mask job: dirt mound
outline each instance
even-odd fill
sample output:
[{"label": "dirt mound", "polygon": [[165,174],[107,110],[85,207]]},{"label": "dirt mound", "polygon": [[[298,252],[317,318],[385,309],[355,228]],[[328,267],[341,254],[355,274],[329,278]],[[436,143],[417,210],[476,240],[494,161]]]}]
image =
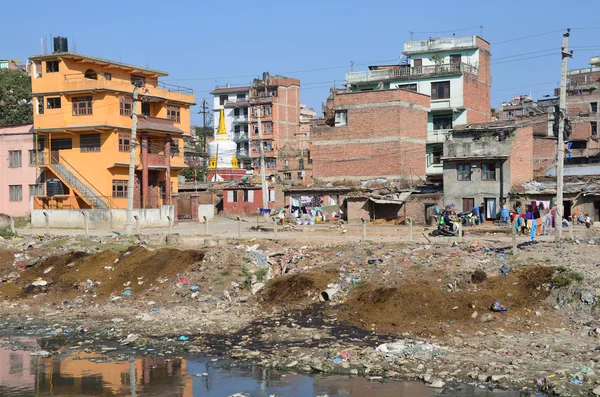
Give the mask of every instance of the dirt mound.
[{"label": "dirt mound", "polygon": [[480,315],[488,312],[492,302],[499,301],[509,308],[509,313],[498,314],[498,318],[523,314],[524,309],[532,309],[550,294],[542,285],[549,282],[555,270],[554,267],[528,266],[515,269],[507,276],[502,275],[490,278],[476,285],[468,285],[465,289],[448,293],[437,280],[423,279],[406,283],[393,287],[384,287],[367,284],[353,291],[346,302],[336,313],[339,319],[348,323],[366,328],[375,328],[379,331],[396,333],[401,332],[411,332],[428,334],[441,332],[443,326],[449,324],[459,326],[481,325],[477,318],[471,318],[475,310]]},{"label": "dirt mound", "polygon": [[[193,250],[185,251],[167,248],[152,251],[139,247],[132,247],[125,252],[117,252],[108,250],[93,254],[82,252],[73,252],[58,256],[50,256],[46,260],[18,272],[21,276],[13,282],[0,284],[0,293],[5,297],[23,297],[41,292],[47,292],[49,301],[68,300],[86,293],[90,296],[96,295],[96,299],[109,298],[111,294],[120,295],[127,287],[134,293],[144,291],[158,284],[157,279],[167,278],[172,282],[177,280],[177,274],[185,272],[204,258],[204,252]],[[32,287],[31,283],[39,279],[47,281],[47,285],[43,287]]]},{"label": "dirt mound", "polygon": [[261,293],[259,299],[264,306],[272,307],[273,306],[295,306],[304,305],[316,302],[321,291],[327,289],[327,285],[336,279],[338,273],[334,272],[308,272],[294,275],[284,276],[271,280]]}]

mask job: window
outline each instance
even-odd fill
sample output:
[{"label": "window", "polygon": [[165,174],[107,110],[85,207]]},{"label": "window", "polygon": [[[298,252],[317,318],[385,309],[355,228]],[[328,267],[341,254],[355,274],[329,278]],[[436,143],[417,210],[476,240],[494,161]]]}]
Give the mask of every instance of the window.
[{"label": "window", "polygon": [[238,191],[229,191],[228,194],[229,194],[231,199],[228,201],[233,202],[238,202]]},{"label": "window", "polygon": [[61,108],[61,98],[59,97],[55,97],[57,98],[48,98],[47,101],[47,108],[50,109],[56,109]]},{"label": "window", "polygon": [[84,77],[84,78],[88,79],[92,79],[97,80],[97,74],[94,70],[90,69],[89,69],[85,72]]},{"label": "window", "polygon": [[593,136],[597,136],[598,134],[597,121],[596,123],[595,121],[590,123],[591,127],[591,135]]},{"label": "window", "polygon": [[135,75],[131,75],[130,79],[132,84],[140,86],[144,86],[146,82],[146,78],[142,76]]},{"label": "window", "polygon": [[107,72],[104,72],[104,76],[105,80],[109,81],[112,80],[112,74]]},{"label": "window", "polygon": [[84,134],[80,135],[80,152],[100,152],[101,141],[101,137],[99,133],[94,134]]},{"label": "window", "polygon": [[347,124],[347,110],[336,110],[335,113],[335,126],[346,126]]},{"label": "window", "polygon": [[180,107],[174,106],[167,106],[167,119],[173,120],[174,121],[178,123],[180,122]]},{"label": "window", "polygon": [[234,108],[234,116],[239,116],[240,114],[240,108]]},{"label": "window", "polygon": [[248,116],[248,109],[249,108],[245,107],[243,109],[243,114],[244,116]]},{"label": "window", "polygon": [[127,116],[131,116],[132,114],[132,106],[133,100],[134,99],[122,96],[120,98],[120,115]]},{"label": "window", "polygon": [[12,168],[18,168],[22,166],[22,152],[20,151],[9,151],[9,167]]},{"label": "window", "polygon": [[59,150],[71,150],[72,148],[72,139],[70,138],[59,138],[55,139],[51,139],[51,149],[52,151]]},{"label": "window", "polygon": [[248,195],[249,191],[247,190],[243,190],[243,200],[244,202],[248,202]]},{"label": "window", "polygon": [[496,179],[496,165],[493,163],[483,163],[482,166],[481,171],[482,169],[482,174],[481,179],[485,181],[495,181]]},{"label": "window", "polygon": [[148,102],[142,102],[142,103],[141,109],[142,115],[146,116],[150,116],[150,103]]},{"label": "window", "polygon": [[275,190],[269,190],[269,201],[274,202],[275,200]]},{"label": "window", "polygon": [[119,151],[122,152],[130,152],[130,139],[131,135],[129,134],[123,133],[119,133],[118,140],[119,138]]},{"label": "window", "polygon": [[265,106],[264,109],[264,116],[268,116],[272,115],[272,107],[270,106]]},{"label": "window", "polygon": [[451,114],[447,115],[434,115],[433,118],[433,129],[436,130],[443,130],[452,129],[453,116]]},{"label": "window", "polygon": [[399,85],[398,88],[401,89],[407,90],[415,92],[417,92],[417,84],[415,83],[411,84],[407,84]]},{"label": "window", "polygon": [[576,140],[574,141],[570,141],[568,145],[568,148],[571,149],[585,149],[587,146],[587,141],[585,140]]},{"label": "window", "polygon": [[43,184],[32,184],[30,185],[29,186],[29,195],[30,197],[35,196],[40,196],[44,194],[43,191]]},{"label": "window", "polygon": [[453,64],[460,64],[461,62],[461,54],[451,54],[450,57],[450,63]]},{"label": "window", "polygon": [[449,99],[450,97],[450,83],[449,81],[446,81],[442,82],[432,82],[431,85],[431,98],[432,100],[441,99]]},{"label": "window", "polygon": [[228,95],[220,95],[219,98],[219,102],[221,106],[225,105],[228,99]]},{"label": "window", "polygon": [[593,113],[597,113],[598,111],[598,103],[596,102],[591,102],[590,105],[592,114]]},{"label": "window", "polygon": [[112,197],[117,198],[126,198],[127,196],[127,187],[128,181],[126,180],[112,180]]},{"label": "window", "polygon": [[414,67],[421,67],[422,65],[422,59],[414,59]]},{"label": "window", "polygon": [[457,179],[460,181],[470,181],[471,179],[471,165],[469,164],[458,164],[457,167]]},{"label": "window", "polygon": [[72,100],[73,116],[86,115],[92,115],[92,96],[85,96],[83,97],[74,97]]},{"label": "window", "polygon": [[238,92],[237,96],[237,100],[239,101],[243,101],[247,99],[245,93],[239,94]]},{"label": "window", "polygon": [[37,114],[44,114],[44,98],[42,97],[38,97],[36,98],[37,102]]},{"label": "window", "polygon": [[515,117],[515,114],[513,110],[511,110],[503,112],[505,113],[505,117],[509,119],[511,119]]},{"label": "window", "polygon": [[291,172],[284,172],[283,174],[284,178],[282,179],[286,180],[290,180],[292,179],[291,174],[292,176]]},{"label": "window", "polygon": [[304,175],[304,171],[299,171],[301,172],[297,172],[297,178],[300,180],[304,179],[305,173]]},{"label": "window", "polygon": [[36,150],[29,150],[29,166],[35,166],[36,164]]},{"label": "window", "polygon": [[441,158],[443,154],[443,147],[439,148],[434,148],[432,152],[432,164],[441,164]]},{"label": "window", "polygon": [[237,125],[235,125],[234,128],[234,132],[235,134],[239,134],[241,131],[241,126]]},{"label": "window", "polygon": [[58,72],[59,70],[59,61],[57,60],[55,61],[46,61],[46,71],[47,73],[51,73]]},{"label": "window", "polygon": [[271,123],[267,123],[263,124],[263,132],[266,134],[272,134],[273,132],[273,124]]},{"label": "window", "polygon": [[22,200],[22,185],[9,185],[9,201],[14,202],[21,202]]}]

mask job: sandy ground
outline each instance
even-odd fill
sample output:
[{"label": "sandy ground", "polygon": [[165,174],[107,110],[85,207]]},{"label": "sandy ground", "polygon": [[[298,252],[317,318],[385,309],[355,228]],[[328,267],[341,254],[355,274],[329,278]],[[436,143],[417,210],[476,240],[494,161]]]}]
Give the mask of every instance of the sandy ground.
[{"label": "sandy ground", "polygon": [[[519,237],[518,255],[513,255],[510,235],[498,228],[470,230],[463,241],[424,236],[424,229],[415,227],[411,242],[404,226],[370,226],[367,241],[361,241],[361,227],[321,225],[309,231],[293,230],[275,232],[244,229],[242,239],[226,238],[237,231],[236,221],[222,221],[223,234],[209,235],[181,233],[165,245],[166,236],[160,230],[138,237],[126,237],[107,232],[91,237],[78,237],[71,231],[65,235],[38,236],[36,231],[16,239],[0,241],[0,292],[4,299],[0,307],[6,329],[13,324],[40,324],[60,331],[92,329],[96,336],[122,340],[133,334],[139,338],[131,344],[187,337],[186,349],[254,359],[266,366],[300,372],[330,372],[373,377],[419,379],[432,386],[446,386],[459,381],[475,382],[483,387],[524,388],[559,395],[590,395],[594,389],[600,395],[599,345],[600,235],[577,227],[572,241],[568,230],[562,247],[557,249],[551,236],[543,236],[537,244],[528,243],[528,237]],[[508,309],[500,312],[490,310],[495,301]],[[322,291],[329,291],[324,301]]]}]

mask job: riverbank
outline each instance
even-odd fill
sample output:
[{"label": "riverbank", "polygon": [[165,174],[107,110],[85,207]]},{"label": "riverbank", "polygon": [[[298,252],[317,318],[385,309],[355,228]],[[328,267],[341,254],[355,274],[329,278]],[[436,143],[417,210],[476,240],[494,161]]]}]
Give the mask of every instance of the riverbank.
[{"label": "riverbank", "polygon": [[[218,246],[197,248],[204,239],[196,237],[181,238],[177,247],[165,247],[161,236],[138,238],[111,237],[86,239],[36,236],[1,242],[0,267],[3,327],[8,334],[39,333],[54,335],[99,352],[110,353],[113,346],[96,346],[94,340],[111,341],[116,345],[153,354],[202,353],[254,360],[264,367],[303,373],[332,373],[380,379],[419,379],[432,387],[448,387],[457,382],[470,382],[482,387],[539,390],[560,395],[588,395],[600,385],[598,340],[597,300],[600,268],[592,259],[600,257],[598,244],[568,242],[560,251],[549,242],[521,246],[518,257],[511,256],[508,242],[489,241],[481,235],[462,244],[438,243],[377,243],[350,241],[340,244],[315,241],[245,240],[222,240]],[[509,309],[498,313],[489,309],[496,300]],[[321,291],[330,290],[324,302]]]}]

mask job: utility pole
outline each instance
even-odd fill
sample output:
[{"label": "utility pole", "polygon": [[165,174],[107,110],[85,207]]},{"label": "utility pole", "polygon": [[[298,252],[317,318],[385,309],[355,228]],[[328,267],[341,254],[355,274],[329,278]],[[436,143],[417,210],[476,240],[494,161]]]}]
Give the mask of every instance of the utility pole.
[{"label": "utility pole", "polygon": [[137,117],[138,91],[140,82],[136,81],[134,82],[132,111],[132,125],[130,141],[130,154],[129,175],[127,193],[126,231],[125,232],[128,236],[132,234],[133,215],[134,183],[135,160],[137,141],[136,135],[137,131]]},{"label": "utility pole", "polygon": [[207,163],[208,159],[207,154],[207,136],[206,131],[207,121],[207,117],[209,106],[207,101],[203,98],[201,105],[201,109],[202,109],[199,113],[203,115],[202,143],[203,151],[203,160],[204,177],[203,179],[206,183]]},{"label": "utility pole", "polygon": [[556,229],[556,246],[560,247],[561,243],[562,231],[563,203],[564,166],[564,142],[565,120],[567,117],[567,111],[566,106],[567,100],[566,87],[567,65],[567,59],[572,56],[568,51],[568,41],[570,34],[570,28],[563,36],[563,43],[561,51],[562,61],[559,110],[555,117],[558,117],[557,162],[557,195],[555,223]]},{"label": "utility pole", "polygon": [[[259,103],[257,110],[257,123],[259,138],[260,165],[261,169],[261,183],[263,204],[263,208],[268,209],[268,195],[269,193],[267,189],[265,162],[264,156],[263,137],[261,119],[261,107]],[[268,216],[265,212],[265,218]]]}]

